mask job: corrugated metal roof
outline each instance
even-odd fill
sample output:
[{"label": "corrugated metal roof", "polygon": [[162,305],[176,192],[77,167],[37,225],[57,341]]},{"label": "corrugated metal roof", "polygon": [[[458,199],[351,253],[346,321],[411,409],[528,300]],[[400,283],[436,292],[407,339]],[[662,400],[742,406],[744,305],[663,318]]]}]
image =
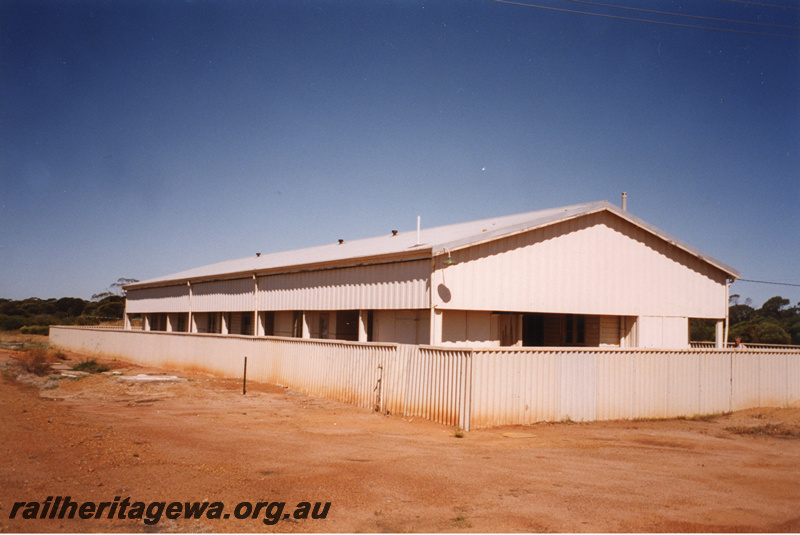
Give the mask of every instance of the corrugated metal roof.
[{"label": "corrugated metal roof", "polygon": [[248,257],[209,265],[125,286],[129,289],[189,281],[228,277],[275,271],[284,271],[358,264],[363,263],[436,256],[460,248],[606,210],[660,237],[670,243],[711,264],[735,278],[740,278],[740,272],[712,258],[606,201],[595,202],[437,227],[420,229],[418,243],[416,230],[339,243]]}]

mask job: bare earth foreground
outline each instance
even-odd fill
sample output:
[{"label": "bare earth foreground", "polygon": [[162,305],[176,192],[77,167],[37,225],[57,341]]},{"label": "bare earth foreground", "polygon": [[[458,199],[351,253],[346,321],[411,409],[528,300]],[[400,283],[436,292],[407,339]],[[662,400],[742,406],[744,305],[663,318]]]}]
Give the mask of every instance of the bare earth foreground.
[{"label": "bare earth foreground", "polygon": [[[459,438],[453,429],[419,419],[383,415],[339,403],[305,396],[278,386],[249,383],[247,394],[242,396],[241,381],[183,373],[174,381],[134,381],[110,372],[56,380],[21,373],[19,363],[28,353],[0,348],[0,453],[0,532],[250,532],[508,532],[521,531],[598,532],[747,531],[800,532],[800,409],[757,409],[704,419],[540,424],[531,426],[472,431]],[[70,496],[74,502],[109,502],[130,497],[130,502],[222,502],[229,519],[161,519],[151,526],[140,520],[111,518],[37,519],[9,518],[15,502],[44,502],[48,496]],[[298,520],[290,517],[266,526],[263,512],[257,519],[236,519],[232,513],[238,503],[285,502],[290,512],[301,502],[331,502],[327,518]],[[126,376],[174,373],[125,363],[102,361]],[[62,370],[88,357],[67,352]]]}]

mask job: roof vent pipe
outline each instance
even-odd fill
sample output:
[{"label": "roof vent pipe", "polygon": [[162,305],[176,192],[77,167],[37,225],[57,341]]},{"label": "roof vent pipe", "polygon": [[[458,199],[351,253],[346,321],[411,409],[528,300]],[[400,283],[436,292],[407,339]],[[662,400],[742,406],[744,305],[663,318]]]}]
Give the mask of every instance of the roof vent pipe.
[{"label": "roof vent pipe", "polygon": [[627,194],[626,192],[622,192],[621,199],[621,207],[623,211],[627,211]]},{"label": "roof vent pipe", "polygon": [[420,230],[421,220],[421,216],[418,215],[417,220],[417,236],[416,245],[419,245],[420,243]]}]

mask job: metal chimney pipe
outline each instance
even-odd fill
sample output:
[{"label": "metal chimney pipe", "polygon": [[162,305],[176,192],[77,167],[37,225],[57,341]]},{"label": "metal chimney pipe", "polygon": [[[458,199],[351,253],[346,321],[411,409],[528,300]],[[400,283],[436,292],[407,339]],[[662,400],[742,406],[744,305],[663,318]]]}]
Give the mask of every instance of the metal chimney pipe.
[{"label": "metal chimney pipe", "polygon": [[626,192],[622,192],[621,197],[621,207],[623,211],[627,211],[627,194]]}]

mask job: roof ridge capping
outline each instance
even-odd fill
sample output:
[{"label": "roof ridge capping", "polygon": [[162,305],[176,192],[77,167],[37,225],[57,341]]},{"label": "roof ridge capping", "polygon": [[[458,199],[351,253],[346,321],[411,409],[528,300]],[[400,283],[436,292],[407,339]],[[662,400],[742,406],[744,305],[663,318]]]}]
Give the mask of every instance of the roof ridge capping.
[{"label": "roof ridge capping", "polygon": [[357,261],[372,257],[383,258],[417,252],[429,251],[432,257],[503,236],[515,234],[603,211],[607,211],[657,236],[668,243],[714,266],[734,278],[742,277],[738,271],[685,243],[606,200],[580,204],[421,229],[419,241],[415,230],[348,241],[341,244],[328,244],[265,254],[214,263],[165,276],[127,285],[123,288],[137,288],[155,285],[171,285],[193,280],[215,277],[226,278],[243,274],[279,269]]},{"label": "roof ridge capping", "polygon": [[607,200],[536,211],[475,221],[470,224],[477,225],[483,223],[488,227],[493,226],[497,221],[508,220],[515,220],[514,223],[503,225],[490,230],[486,228],[473,235],[455,240],[435,244],[433,254],[437,255],[450,250],[507,235],[529,230],[604,210],[616,211],[616,207]]}]

